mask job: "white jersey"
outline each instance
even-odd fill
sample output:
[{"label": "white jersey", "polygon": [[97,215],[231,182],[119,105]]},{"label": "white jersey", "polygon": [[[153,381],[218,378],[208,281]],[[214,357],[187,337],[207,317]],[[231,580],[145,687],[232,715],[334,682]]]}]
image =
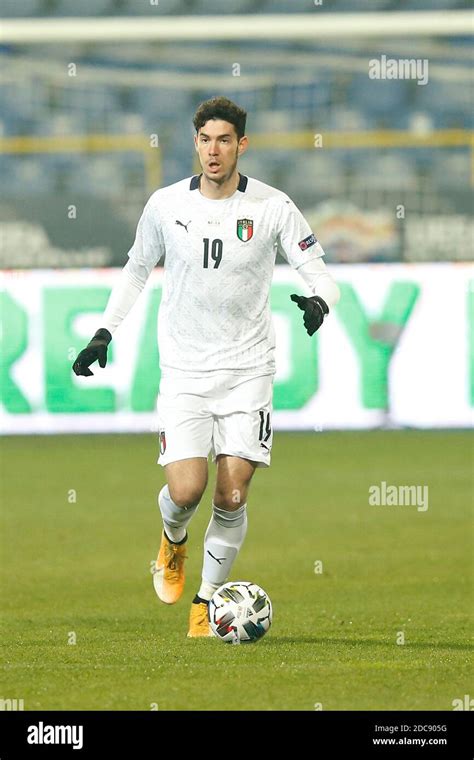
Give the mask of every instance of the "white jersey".
[{"label": "white jersey", "polygon": [[255,179],[240,175],[239,186],[231,197],[220,200],[207,199],[199,190],[200,176],[194,176],[158,190],[149,198],[139,222],[135,241],[128,255],[135,262],[150,272],[164,255],[164,282],[158,320],[158,338],[162,375],[185,374],[189,376],[203,376],[215,373],[260,375],[275,373],[275,340],[270,307],[270,290],[277,249],[294,269],[325,254],[301,213],[285,193]]}]

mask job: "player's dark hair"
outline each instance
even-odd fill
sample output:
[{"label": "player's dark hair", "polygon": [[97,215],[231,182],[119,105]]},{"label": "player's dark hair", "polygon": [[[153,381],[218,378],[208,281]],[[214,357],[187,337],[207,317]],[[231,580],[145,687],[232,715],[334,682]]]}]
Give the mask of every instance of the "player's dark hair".
[{"label": "player's dark hair", "polygon": [[193,123],[197,133],[210,119],[223,120],[233,124],[239,141],[245,134],[247,112],[243,109],[227,98],[222,96],[216,96],[200,104],[197,109],[193,119]]}]

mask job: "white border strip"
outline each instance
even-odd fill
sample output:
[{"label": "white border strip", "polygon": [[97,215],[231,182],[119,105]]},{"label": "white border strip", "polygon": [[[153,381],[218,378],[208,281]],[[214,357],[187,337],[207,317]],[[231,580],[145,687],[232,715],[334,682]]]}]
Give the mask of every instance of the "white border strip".
[{"label": "white border strip", "polygon": [[136,40],[193,40],[197,41],[216,40],[304,40],[357,37],[430,36],[470,35],[474,33],[474,14],[470,11],[454,11],[351,13],[321,14],[317,12],[310,14],[189,16],[82,18],[53,18],[3,19],[0,31],[0,43],[32,44],[83,42],[120,42]]}]

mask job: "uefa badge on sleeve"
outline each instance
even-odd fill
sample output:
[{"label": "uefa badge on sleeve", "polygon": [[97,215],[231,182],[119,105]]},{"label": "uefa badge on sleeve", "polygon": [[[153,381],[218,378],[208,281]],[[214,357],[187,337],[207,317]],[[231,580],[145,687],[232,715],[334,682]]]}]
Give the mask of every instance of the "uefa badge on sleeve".
[{"label": "uefa badge on sleeve", "polygon": [[253,220],[249,219],[237,219],[237,235],[239,239],[243,242],[248,242],[252,238],[253,234]]},{"label": "uefa badge on sleeve", "polygon": [[159,434],[159,438],[160,454],[163,456],[166,450],[166,437],[165,432],[164,430],[160,430]]},{"label": "uefa badge on sleeve", "polygon": [[312,234],[307,237],[298,243],[299,246],[302,251],[306,250],[317,243],[317,240],[313,232]]}]

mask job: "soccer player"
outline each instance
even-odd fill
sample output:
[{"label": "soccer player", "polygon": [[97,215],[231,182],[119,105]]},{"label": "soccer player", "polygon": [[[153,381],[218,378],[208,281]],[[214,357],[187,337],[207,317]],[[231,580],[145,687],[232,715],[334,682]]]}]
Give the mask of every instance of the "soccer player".
[{"label": "soccer player", "polygon": [[301,276],[313,295],[290,295],[302,312],[307,334],[313,335],[338,300],[340,292],[322,260],[324,252],[301,212],[284,192],[238,172],[238,158],[247,150],[246,112],[225,97],[215,97],[200,104],[192,121],[196,131],[194,142],[202,172],[155,191],[146,203],[128,260],[110,296],[100,327],[72,366],[76,375],[93,375],[89,367],[96,359],[103,368],[113,333],[131,309],[156,264],[165,256],[163,289],[158,321],[161,379],[157,403],[160,449],[158,463],[164,467],[167,483],[157,496],[163,522],[161,544],[153,572],[154,587],[161,602],[175,604],[183,593],[188,527],[208,483],[208,456],[210,452],[217,469],[210,521],[205,535],[202,582],[191,605],[188,637],[211,636],[207,605],[214,591],[227,580],[246,535],[248,490],[256,467],[269,467],[272,444],[272,394],[275,369],[275,341],[269,299],[277,249]]}]

